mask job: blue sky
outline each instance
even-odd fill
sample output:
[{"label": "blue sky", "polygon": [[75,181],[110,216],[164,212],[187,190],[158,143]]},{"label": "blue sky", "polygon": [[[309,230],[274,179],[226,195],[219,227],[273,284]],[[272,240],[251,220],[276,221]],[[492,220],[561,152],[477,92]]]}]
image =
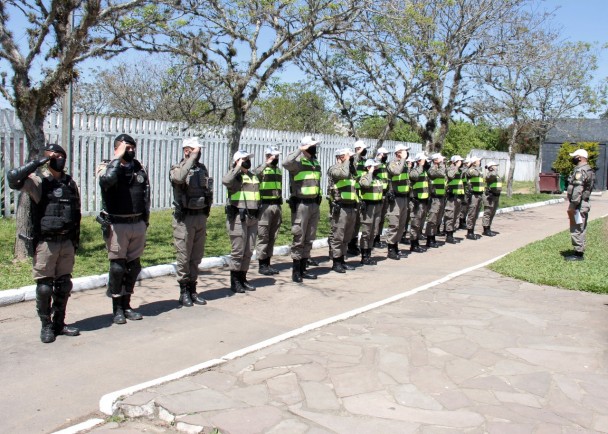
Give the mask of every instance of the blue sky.
[{"label": "blue sky", "polygon": [[[546,0],[545,4],[548,9],[557,8],[554,21],[557,25],[561,25],[564,37],[571,41],[597,42],[601,45],[608,44],[608,0]],[[604,50],[599,59],[599,69],[595,72],[595,77],[598,81],[608,77],[608,50]]]}]

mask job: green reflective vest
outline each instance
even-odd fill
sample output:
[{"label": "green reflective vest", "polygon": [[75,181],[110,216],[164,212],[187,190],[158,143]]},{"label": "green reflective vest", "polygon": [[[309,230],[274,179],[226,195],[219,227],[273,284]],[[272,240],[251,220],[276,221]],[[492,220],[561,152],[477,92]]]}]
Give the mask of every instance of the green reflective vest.
[{"label": "green reflective vest", "polygon": [[385,163],[380,163],[376,168],[374,172],[378,178],[382,181],[384,192],[388,189],[389,184],[389,180],[387,167]]},{"label": "green reflective vest", "polygon": [[351,178],[339,180],[335,185],[335,187],[338,191],[340,199],[339,198],[339,203],[350,204],[358,202],[357,190],[356,189],[356,180]]},{"label": "green reflective vest", "polygon": [[493,182],[488,185],[489,191],[496,194],[500,194],[502,190],[502,184],[501,180],[497,178],[496,181]]},{"label": "green reflective vest", "polygon": [[433,186],[433,194],[436,196],[441,197],[445,195],[446,191],[446,182],[445,178],[441,177],[442,178],[436,178],[431,181]]},{"label": "green reflective vest", "polygon": [[413,193],[416,198],[422,200],[429,198],[429,186],[428,177],[426,173],[427,172],[423,172],[420,177],[418,181],[414,183],[412,187]]},{"label": "green reflective vest", "polygon": [[392,176],[391,179],[392,188],[395,193],[402,194],[408,193],[410,191],[409,172],[405,171],[400,174]]},{"label": "green reflective vest", "polygon": [[303,157],[302,156],[300,162],[304,168],[293,177],[296,196],[303,199],[313,199],[319,197],[320,191],[321,167],[317,160],[309,160]]},{"label": "green reflective vest", "polygon": [[475,193],[481,193],[485,190],[484,184],[485,186],[484,181],[482,176],[475,176],[469,178],[469,182],[471,187],[471,191]]},{"label": "green reflective vest", "polygon": [[367,171],[365,167],[365,161],[366,160],[363,159],[359,160],[356,166],[356,172],[357,176],[356,183],[356,189],[358,190],[360,189],[359,180]]},{"label": "green reflective vest", "polygon": [[263,171],[261,175],[261,180],[259,188],[260,194],[261,199],[280,199],[282,196],[282,173],[280,169],[275,167],[266,167]]},{"label": "green reflective vest", "polygon": [[361,187],[360,194],[361,199],[365,201],[378,201],[382,200],[383,196],[384,185],[381,178],[373,178],[370,187]]},{"label": "green reflective vest", "polygon": [[464,185],[462,178],[458,177],[457,177],[448,182],[448,189],[450,193],[455,195],[458,196],[464,196],[465,192]]},{"label": "green reflective vest", "polygon": [[252,174],[242,173],[242,181],[240,190],[233,192],[229,196],[231,204],[238,208],[257,209],[259,205],[260,197],[258,177]]}]

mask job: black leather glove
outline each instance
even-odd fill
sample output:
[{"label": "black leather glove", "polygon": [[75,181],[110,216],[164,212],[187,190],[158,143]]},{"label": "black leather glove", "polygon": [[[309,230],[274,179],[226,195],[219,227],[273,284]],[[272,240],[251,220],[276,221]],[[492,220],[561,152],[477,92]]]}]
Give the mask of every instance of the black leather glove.
[{"label": "black leather glove", "polygon": [[37,164],[38,168],[39,167],[47,163],[50,159],[49,157],[43,157],[43,158],[36,160]]},{"label": "black leather glove", "polygon": [[[45,160],[44,159],[40,160],[34,160],[20,167],[10,170],[7,175],[8,182],[11,189],[19,189],[23,186],[23,181],[31,174],[40,166],[39,161]],[[49,160],[47,157],[45,162]]]}]

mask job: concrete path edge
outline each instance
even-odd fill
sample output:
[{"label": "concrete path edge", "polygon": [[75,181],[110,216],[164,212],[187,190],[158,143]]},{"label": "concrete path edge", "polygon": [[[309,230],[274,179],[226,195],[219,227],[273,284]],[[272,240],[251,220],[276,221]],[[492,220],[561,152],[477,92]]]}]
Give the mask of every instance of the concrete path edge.
[{"label": "concrete path edge", "polygon": [[[30,300],[34,300],[36,295],[35,292],[36,285],[30,285],[19,288],[0,291],[0,307]],[[102,287],[107,284],[107,273],[102,275],[86,276],[73,279],[73,285],[72,292],[77,292]],[[159,265],[143,268],[138,277],[138,280],[147,279],[168,275],[175,274],[176,267],[176,263]],[[564,202],[565,198],[559,198],[546,201],[499,209],[496,214],[501,214],[525,210],[542,206],[551,205]],[[229,255],[203,258],[199,266],[199,270],[209,269],[219,267],[224,267],[229,265]],[[274,256],[288,256],[290,253],[290,246],[279,246],[274,248],[273,253]],[[313,249],[328,247],[328,242],[326,238],[314,240]],[[256,260],[255,250],[252,259]],[[484,214],[480,211],[479,215],[480,217]]]}]

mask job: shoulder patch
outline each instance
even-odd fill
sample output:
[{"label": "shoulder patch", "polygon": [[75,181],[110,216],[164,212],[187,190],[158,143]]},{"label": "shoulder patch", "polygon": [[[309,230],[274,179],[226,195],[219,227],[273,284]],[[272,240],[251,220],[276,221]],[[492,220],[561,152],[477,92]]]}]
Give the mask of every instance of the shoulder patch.
[{"label": "shoulder patch", "polygon": [[576,172],[575,177],[576,180],[579,180],[580,179],[582,175],[581,176],[581,172]]}]

